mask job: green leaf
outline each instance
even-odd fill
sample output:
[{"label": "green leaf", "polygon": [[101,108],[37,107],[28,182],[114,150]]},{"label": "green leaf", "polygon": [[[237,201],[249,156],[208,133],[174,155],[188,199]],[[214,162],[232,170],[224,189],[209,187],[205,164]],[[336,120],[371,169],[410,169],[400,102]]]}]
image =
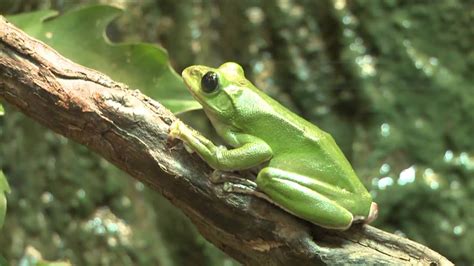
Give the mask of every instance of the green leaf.
[{"label": "green leaf", "polygon": [[5,192],[10,193],[11,191],[7,181],[6,178],[1,170],[0,171],[0,192]]},{"label": "green leaf", "polygon": [[6,178],[1,170],[0,171],[0,229],[3,225],[6,213],[7,204],[6,197],[5,193],[10,193],[10,188],[7,182]]},{"label": "green leaf", "polygon": [[0,116],[4,115],[5,112],[3,107],[0,103]]},{"label": "green leaf", "polygon": [[120,9],[110,6],[96,5],[79,8],[58,17],[56,11],[47,10],[28,13],[7,17],[7,19],[30,35],[44,42],[68,58],[79,64],[95,69],[108,75],[115,80],[125,83],[132,89],[139,89],[144,93],[157,100],[175,113],[201,108],[188,92],[181,78],[170,66],[167,52],[162,48],[152,44],[142,43],[125,43],[115,44],[110,42],[105,35],[105,28],[112,20],[122,13]]}]

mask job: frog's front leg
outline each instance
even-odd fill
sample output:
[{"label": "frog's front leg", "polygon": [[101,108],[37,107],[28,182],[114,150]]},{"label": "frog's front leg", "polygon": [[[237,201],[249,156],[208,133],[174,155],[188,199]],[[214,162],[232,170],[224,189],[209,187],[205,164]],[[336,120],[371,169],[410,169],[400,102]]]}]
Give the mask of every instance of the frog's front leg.
[{"label": "frog's front leg", "polygon": [[272,151],[268,144],[258,138],[249,135],[234,133],[230,131],[226,133],[227,137],[233,141],[233,142],[238,147],[233,149],[228,149],[224,146],[217,146],[198,132],[191,129],[179,120],[171,124],[169,135],[174,138],[178,138],[184,141],[190,148],[198,153],[202,159],[206,161],[214,169],[227,171],[247,169],[258,165],[270,159],[272,155]]},{"label": "frog's front leg", "polygon": [[[331,193],[340,193],[337,189],[329,185],[322,183],[315,184],[314,182],[320,182],[315,179],[275,168],[268,167],[261,170],[257,177],[256,181],[258,189],[266,194],[271,200],[271,202],[293,214],[299,217],[326,228],[344,230],[351,226],[353,219],[352,213],[325,195],[337,195]],[[316,185],[318,189],[313,188]]]}]

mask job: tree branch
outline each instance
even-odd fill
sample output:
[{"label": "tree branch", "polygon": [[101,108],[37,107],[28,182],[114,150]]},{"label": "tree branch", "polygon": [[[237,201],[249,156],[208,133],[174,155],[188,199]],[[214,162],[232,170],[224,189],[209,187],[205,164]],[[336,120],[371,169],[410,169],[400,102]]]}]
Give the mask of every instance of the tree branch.
[{"label": "tree branch", "polygon": [[398,264],[451,264],[446,258],[422,245],[369,226],[353,226],[350,230],[342,232],[323,229],[299,219],[260,199],[249,196],[225,193],[221,186],[210,183],[208,177],[212,170],[198,157],[187,153],[179,141],[169,142],[168,137],[169,124],[178,119],[160,104],[135,90],[130,90],[125,86],[100,73],[71,62],[43,43],[28,36],[0,16],[0,98],[15,106],[22,112],[54,131],[87,146],[135,178],[145,183],[166,197],[192,220],[204,237],[228,254],[243,263],[253,265],[296,264],[377,264],[381,263]]}]

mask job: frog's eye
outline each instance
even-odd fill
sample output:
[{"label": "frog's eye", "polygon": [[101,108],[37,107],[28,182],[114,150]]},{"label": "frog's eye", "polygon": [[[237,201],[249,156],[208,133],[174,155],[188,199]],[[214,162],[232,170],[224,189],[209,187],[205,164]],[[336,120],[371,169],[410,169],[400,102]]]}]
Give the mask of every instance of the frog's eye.
[{"label": "frog's eye", "polygon": [[204,92],[209,93],[211,93],[217,90],[219,86],[219,81],[217,73],[210,71],[209,71],[202,77],[201,82],[201,88]]}]

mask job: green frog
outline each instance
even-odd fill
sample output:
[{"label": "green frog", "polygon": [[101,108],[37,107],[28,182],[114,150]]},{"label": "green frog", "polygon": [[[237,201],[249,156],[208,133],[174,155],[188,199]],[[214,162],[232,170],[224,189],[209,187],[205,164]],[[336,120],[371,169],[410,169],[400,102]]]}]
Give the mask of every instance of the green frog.
[{"label": "green frog", "polygon": [[263,165],[255,180],[255,195],[259,195],[296,216],[325,228],[344,230],[350,227],[353,222],[359,221],[369,223],[377,217],[377,204],[373,202],[370,194],[358,178],[352,167],[331,136],[316,126],[292,112],[254,86],[245,76],[242,67],[236,63],[228,62],[217,68],[202,66],[191,66],[185,69],[182,74],[185,83],[191,94],[203,107],[204,111],[218,134],[231,148],[216,145],[196,131],[192,130],[179,120],[172,124],[170,130],[171,137],[180,139],[213,168],[222,171],[241,170]]}]

